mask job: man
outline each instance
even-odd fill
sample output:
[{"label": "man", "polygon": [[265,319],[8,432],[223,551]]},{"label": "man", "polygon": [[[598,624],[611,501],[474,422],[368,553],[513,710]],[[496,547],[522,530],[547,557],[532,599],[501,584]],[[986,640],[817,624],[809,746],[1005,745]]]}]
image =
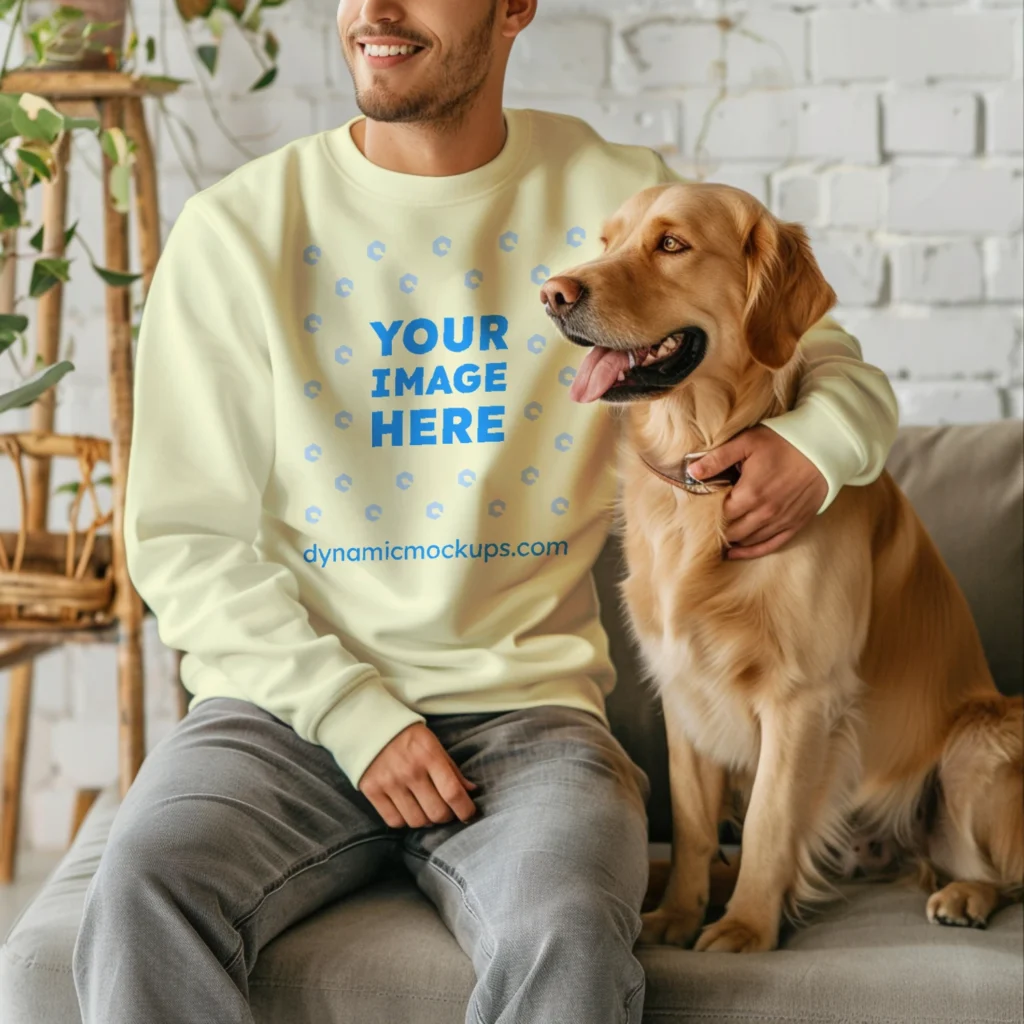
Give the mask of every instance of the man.
[{"label": "man", "polygon": [[[172,231],[150,292],[138,349],[136,414],[124,525],[130,569],[169,646],[186,652],[181,675],[194,697],[187,717],[151,752],[119,813],[89,894],[73,963],[85,1024],[252,1022],[246,982],[261,947],[287,926],[365,883],[388,858],[402,860],[474,963],[478,978],[465,1019],[490,1024],[640,1022],[645,976],[632,951],[646,882],[646,779],[608,732],[602,700],[614,681],[589,571],[605,539],[614,489],[613,422],[605,407],[568,401],[577,354],[550,329],[537,293],[548,273],[597,251],[600,222],[630,194],[671,176],[653,152],[606,144],[578,120],[501,108],[503,76],[513,39],[533,20],[536,0],[342,0],[337,24],[364,117],[254,161],[189,201]],[[705,459],[704,474],[743,460],[743,477],[727,502],[733,558],[772,552],[833,499],[838,487],[878,476],[896,427],[894,398],[882,374],[860,362],[857,343],[828,322],[803,340],[808,367],[797,409],[736,439]]]}]

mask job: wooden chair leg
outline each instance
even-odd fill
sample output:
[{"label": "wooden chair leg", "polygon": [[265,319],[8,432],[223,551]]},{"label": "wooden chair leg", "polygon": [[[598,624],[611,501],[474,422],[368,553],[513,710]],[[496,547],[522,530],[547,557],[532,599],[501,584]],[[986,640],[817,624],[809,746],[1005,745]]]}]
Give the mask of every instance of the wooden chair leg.
[{"label": "wooden chair leg", "polygon": [[2,794],[3,801],[0,813],[0,884],[10,883],[14,879],[19,834],[22,788],[30,713],[33,664],[29,662],[15,666],[10,672],[7,716],[5,730]]},{"label": "wooden chair leg", "polygon": [[[142,762],[145,746],[141,641],[143,606],[127,572],[123,528],[125,489],[129,459],[133,410],[133,383],[130,294],[128,288],[106,285],[107,342],[111,424],[112,533],[115,609],[119,627],[118,658],[119,751],[120,784],[122,796],[127,792]],[[128,270],[128,229],[126,216],[118,212],[113,205],[109,186],[110,160],[104,153],[103,184],[105,261],[107,268],[119,271]],[[101,103],[101,122],[104,129],[124,126],[124,105],[122,99],[106,98]]]},{"label": "wooden chair leg", "polygon": [[82,823],[99,795],[100,789],[80,789],[76,792],[68,843],[69,847],[73,843]]},{"label": "wooden chair leg", "polygon": [[[0,823],[0,882],[10,882],[14,875],[18,840],[23,772],[30,712],[33,662],[18,664],[11,672],[9,704],[3,768],[3,808]],[[68,163],[70,152],[70,136],[65,135],[55,152],[55,174],[43,187],[43,227],[42,254],[49,258],[63,257],[68,189]],[[58,283],[39,299],[36,312],[37,354],[47,366],[56,361],[59,349],[62,309],[62,286]],[[51,471],[50,458],[31,458],[29,462],[27,526],[30,531],[46,530]],[[49,390],[34,403],[30,411],[30,430],[44,433],[53,431],[56,400],[54,390]],[[6,293],[15,280],[16,270],[13,266],[9,268],[10,277],[5,279],[2,300],[6,303],[9,297]]]},{"label": "wooden chair leg", "polygon": [[145,120],[142,97],[130,97],[125,100],[125,129],[128,136],[136,145],[136,157],[133,172],[135,191],[137,226],[142,274],[143,296],[147,295],[160,253],[161,244],[157,178],[154,155]]}]

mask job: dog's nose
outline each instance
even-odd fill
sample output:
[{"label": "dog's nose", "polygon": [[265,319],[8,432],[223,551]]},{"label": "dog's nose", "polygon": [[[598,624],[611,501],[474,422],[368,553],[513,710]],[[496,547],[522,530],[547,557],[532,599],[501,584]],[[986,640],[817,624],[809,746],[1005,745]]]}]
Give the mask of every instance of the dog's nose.
[{"label": "dog's nose", "polygon": [[553,314],[566,314],[579,299],[582,293],[581,283],[570,277],[555,277],[548,280],[541,289],[541,299],[544,304]]}]

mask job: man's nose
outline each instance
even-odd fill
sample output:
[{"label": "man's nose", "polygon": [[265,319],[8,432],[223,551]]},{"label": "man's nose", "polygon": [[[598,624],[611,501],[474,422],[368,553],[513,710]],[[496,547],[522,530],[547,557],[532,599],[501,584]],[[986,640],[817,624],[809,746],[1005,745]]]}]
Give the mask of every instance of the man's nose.
[{"label": "man's nose", "polygon": [[575,303],[580,299],[583,289],[580,282],[570,277],[561,276],[549,279],[541,289],[541,300],[552,313],[559,314],[568,313]]}]

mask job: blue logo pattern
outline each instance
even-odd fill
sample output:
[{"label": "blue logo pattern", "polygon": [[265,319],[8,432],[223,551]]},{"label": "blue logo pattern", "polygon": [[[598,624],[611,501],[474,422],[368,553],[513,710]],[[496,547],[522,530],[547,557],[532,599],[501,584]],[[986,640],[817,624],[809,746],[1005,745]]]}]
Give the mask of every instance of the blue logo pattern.
[{"label": "blue logo pattern", "polygon": [[[566,230],[565,243],[578,249],[588,237],[585,229],[577,225]],[[517,248],[519,237],[516,232],[507,231],[498,237],[498,247],[509,254]],[[452,238],[442,235],[433,240],[432,251],[438,257],[448,256],[453,246]],[[464,286],[475,291],[484,281],[484,272],[474,267],[464,273]],[[539,355],[546,350],[548,342],[544,335],[534,334],[526,340],[527,351]],[[367,246],[367,258],[380,263],[388,249],[383,241],[375,240]],[[335,294],[342,299],[351,296],[355,287],[353,279],[341,277],[335,282]],[[315,267],[323,258],[323,251],[316,245],[308,245],[303,252],[303,262]],[[563,431],[554,438],[554,448],[561,453],[572,451],[574,436]],[[550,277],[550,268],[539,263],[530,270],[531,283],[540,286]],[[303,319],[306,333],[315,334],[323,327],[323,317],[312,312]],[[419,282],[416,275],[407,272],[399,280],[399,289],[407,295],[415,291]],[[354,357],[354,352],[347,344],[335,348],[334,357],[337,364],[348,365]],[[544,412],[540,402],[530,401],[523,409],[524,418],[537,422]],[[456,475],[459,486],[469,489],[478,481],[474,470],[464,469]],[[345,409],[335,413],[334,422],[338,429],[347,430],[353,423],[353,414]],[[507,510],[506,502],[498,497],[488,503],[488,516],[499,519]],[[308,380],[302,390],[309,399],[319,398],[324,387],[320,380]],[[540,471],[533,465],[521,471],[521,482],[530,487],[540,479]],[[570,504],[567,498],[560,496],[550,502],[551,513],[560,516],[567,514]],[[335,489],[345,494],[353,488],[353,479],[343,472],[334,478]],[[318,462],[323,456],[323,447],[314,443],[304,448],[304,458],[310,462]],[[384,516],[384,510],[379,504],[369,504],[363,511],[368,522],[376,522]],[[576,377],[576,369],[566,365],[559,371],[558,382],[568,388]],[[414,483],[414,474],[405,470],[395,477],[396,486],[404,492]],[[426,517],[433,520],[441,519],[445,505],[433,500],[425,508]],[[322,520],[323,510],[314,504],[305,509],[305,520],[314,525]]]}]

